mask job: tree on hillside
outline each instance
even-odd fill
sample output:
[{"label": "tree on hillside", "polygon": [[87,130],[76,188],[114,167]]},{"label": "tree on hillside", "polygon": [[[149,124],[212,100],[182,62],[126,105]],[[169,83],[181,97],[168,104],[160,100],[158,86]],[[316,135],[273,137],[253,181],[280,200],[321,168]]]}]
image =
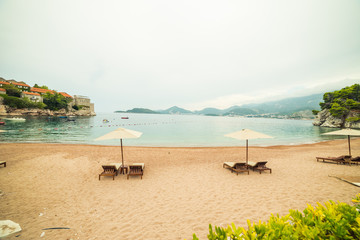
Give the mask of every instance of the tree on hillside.
[{"label": "tree on hillside", "polygon": [[66,109],[68,105],[69,101],[70,103],[71,101],[60,94],[55,92],[56,93],[52,94],[48,92],[49,93],[44,94],[43,97],[43,101],[46,105],[46,108],[51,110],[55,110],[56,111],[62,109]]},{"label": "tree on hillside", "polygon": [[320,103],[321,110],[328,109],[329,109],[330,113],[335,117],[343,117],[347,115],[350,111],[351,110],[360,110],[360,101],[359,103],[360,95],[360,86],[359,84],[355,84],[349,87],[346,87],[340,90],[332,92],[328,92],[324,94],[323,99],[325,101]]},{"label": "tree on hillside", "polygon": [[21,96],[21,92],[18,88],[11,84],[7,85],[3,85],[2,88],[4,88],[6,91],[6,93],[8,96],[19,97]]},{"label": "tree on hillside", "polygon": [[38,86],[40,85],[36,84],[35,83],[34,88],[38,88],[47,89],[48,91],[48,87],[44,85],[42,86]]}]

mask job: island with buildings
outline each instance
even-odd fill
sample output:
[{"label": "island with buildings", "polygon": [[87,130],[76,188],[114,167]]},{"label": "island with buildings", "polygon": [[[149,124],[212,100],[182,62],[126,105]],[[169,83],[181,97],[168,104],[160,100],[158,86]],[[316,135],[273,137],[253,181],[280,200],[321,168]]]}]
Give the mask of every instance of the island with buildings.
[{"label": "island with buildings", "polygon": [[92,103],[89,97],[78,95],[72,96],[65,92],[59,92],[49,89],[45,86],[40,87],[36,83],[33,88],[24,82],[13,80],[7,80],[3,78],[0,78],[0,115],[5,116],[21,116],[25,115],[36,116],[95,116],[94,103]]}]

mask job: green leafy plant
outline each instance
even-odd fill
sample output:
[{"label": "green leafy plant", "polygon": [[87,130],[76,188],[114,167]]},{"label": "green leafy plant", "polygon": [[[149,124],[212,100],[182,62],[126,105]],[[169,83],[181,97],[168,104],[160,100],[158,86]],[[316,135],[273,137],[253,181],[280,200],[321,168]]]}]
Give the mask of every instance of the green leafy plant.
[{"label": "green leafy plant", "polygon": [[[251,223],[248,219],[248,229],[237,227],[233,224],[225,228],[215,226],[214,230],[210,223],[208,238],[210,240],[241,240],[270,239],[360,239],[360,214],[358,210],[360,207],[360,193],[353,200],[356,206],[351,206],[345,203],[329,201],[322,205],[319,202],[316,207],[310,205],[302,212],[295,210],[290,210],[288,215],[280,217],[279,215],[272,215],[267,222]],[[193,240],[199,240],[194,233]]]}]

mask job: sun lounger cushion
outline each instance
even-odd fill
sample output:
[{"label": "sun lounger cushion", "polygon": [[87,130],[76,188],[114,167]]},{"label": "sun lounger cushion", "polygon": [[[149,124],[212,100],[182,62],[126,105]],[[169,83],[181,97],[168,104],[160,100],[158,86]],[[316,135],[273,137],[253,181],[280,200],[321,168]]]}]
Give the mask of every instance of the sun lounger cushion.
[{"label": "sun lounger cushion", "polygon": [[248,161],[247,164],[252,167],[253,167],[258,163],[256,162]]},{"label": "sun lounger cushion", "polygon": [[224,162],[223,165],[224,168],[225,166],[231,168],[235,166],[236,162]]},{"label": "sun lounger cushion", "polygon": [[145,168],[145,164],[143,163],[134,163],[130,165],[133,166],[141,166],[142,170]]},{"label": "sun lounger cushion", "polygon": [[116,168],[116,170],[120,170],[119,169],[122,165],[122,163],[111,163],[107,165],[114,165]]}]

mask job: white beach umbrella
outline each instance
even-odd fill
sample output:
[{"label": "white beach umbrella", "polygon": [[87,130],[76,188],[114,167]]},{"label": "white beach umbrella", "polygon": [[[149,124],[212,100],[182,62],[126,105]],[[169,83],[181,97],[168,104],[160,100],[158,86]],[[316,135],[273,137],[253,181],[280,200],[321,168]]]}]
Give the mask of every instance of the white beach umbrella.
[{"label": "white beach umbrella", "polygon": [[274,137],[261,133],[248,129],[241,129],[243,130],[227,134],[224,136],[242,140],[246,140],[246,163],[248,163],[248,140],[251,139],[271,138],[273,138]]},{"label": "white beach umbrella", "polygon": [[321,134],[324,135],[335,135],[348,136],[348,142],[349,154],[351,157],[351,151],[350,140],[350,136],[360,136],[360,132],[359,130],[349,129],[342,129],[340,130],[334,131],[326,133]]},{"label": "white beach umbrella", "polygon": [[123,128],[119,128],[102,136],[95,139],[95,141],[104,140],[116,139],[120,139],[121,149],[122,162],[122,166],[124,166],[123,152],[123,148],[122,139],[124,139],[139,138],[142,134],[143,133]]}]

